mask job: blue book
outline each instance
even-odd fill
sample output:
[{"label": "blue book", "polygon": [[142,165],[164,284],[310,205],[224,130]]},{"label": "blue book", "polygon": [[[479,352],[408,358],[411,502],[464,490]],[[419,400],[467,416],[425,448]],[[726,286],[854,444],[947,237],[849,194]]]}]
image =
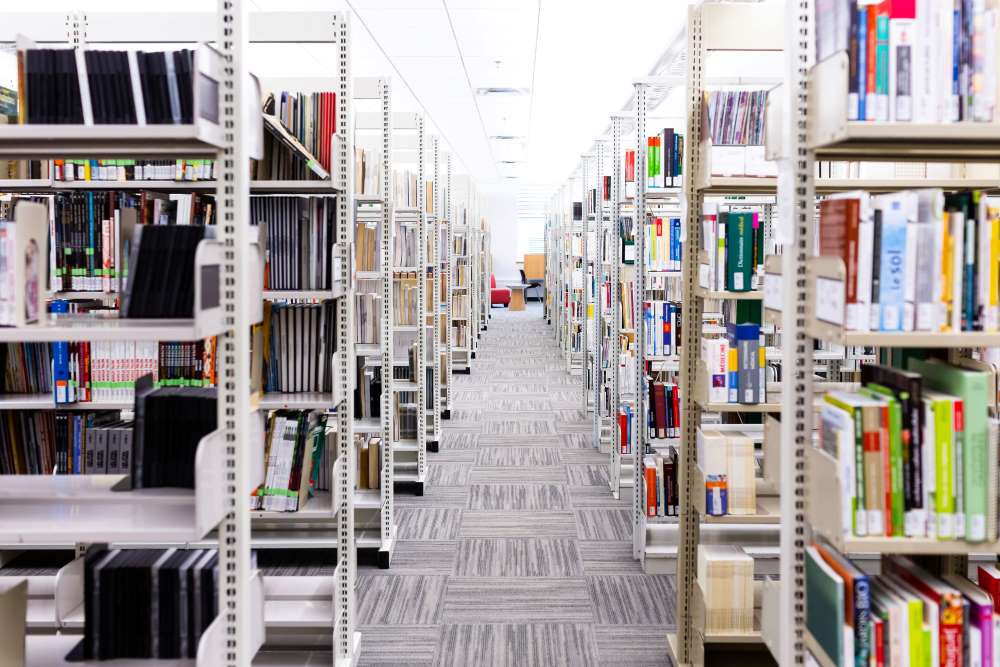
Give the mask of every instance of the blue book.
[{"label": "blue book", "polygon": [[902,331],[905,299],[907,218],[901,196],[897,193],[876,197],[876,205],[881,211],[881,232],[879,262],[879,304],[880,308],[879,329],[883,331]]},{"label": "blue book", "polygon": [[73,474],[79,474],[82,472],[81,461],[81,433],[82,421],[80,415],[73,415]]},{"label": "blue book", "polygon": [[[52,347],[52,379],[53,399],[56,404],[71,403],[70,388],[69,351],[69,342],[53,342]],[[52,301],[49,308],[51,313],[68,313],[68,301],[56,299]]]},{"label": "blue book", "polygon": [[669,354],[670,336],[669,328],[670,320],[670,310],[668,302],[661,302],[662,323],[663,321],[659,335],[661,342],[661,354]]},{"label": "blue book", "polygon": [[858,7],[858,81],[858,120],[865,120],[866,116],[866,91],[867,69],[867,20],[868,7],[863,5]]},{"label": "blue book", "polygon": [[952,54],[952,62],[951,105],[951,121],[963,120],[960,111],[961,81],[962,53],[961,45],[962,39],[962,24],[961,5],[956,5],[953,11]]}]

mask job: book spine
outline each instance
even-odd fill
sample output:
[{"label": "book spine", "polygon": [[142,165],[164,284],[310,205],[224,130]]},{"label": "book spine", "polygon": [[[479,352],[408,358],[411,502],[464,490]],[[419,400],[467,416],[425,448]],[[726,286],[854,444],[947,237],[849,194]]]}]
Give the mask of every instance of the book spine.
[{"label": "book spine", "polygon": [[[863,80],[859,66],[860,59],[863,58],[859,30],[859,18],[861,14],[861,8],[851,11],[848,35],[848,106],[848,121],[855,121],[864,117],[860,114],[862,97],[859,93],[859,85]],[[849,4],[848,8],[854,6]]]},{"label": "book spine", "polygon": [[875,120],[884,121],[889,121],[889,19],[887,3],[881,3],[876,10],[875,71]]}]

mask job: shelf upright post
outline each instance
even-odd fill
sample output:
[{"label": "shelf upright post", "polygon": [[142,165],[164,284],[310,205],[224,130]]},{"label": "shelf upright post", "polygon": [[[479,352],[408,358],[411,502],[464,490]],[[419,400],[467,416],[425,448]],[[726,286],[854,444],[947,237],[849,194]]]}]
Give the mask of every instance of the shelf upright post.
[{"label": "shelf upright post", "polygon": [[424,115],[419,113],[416,118],[418,169],[417,206],[419,211],[418,220],[418,236],[417,243],[419,275],[417,282],[417,348],[417,360],[416,377],[412,380],[417,383],[417,474],[418,486],[422,489],[426,474],[426,452],[427,434],[426,411],[426,325],[426,291],[425,268],[427,260],[426,253],[426,226],[427,222],[426,203],[425,161],[425,144]]},{"label": "shelf upright post", "polygon": [[599,140],[596,145],[595,158],[596,165],[595,174],[594,204],[595,212],[595,256],[593,262],[594,308],[594,359],[592,364],[594,409],[593,424],[595,448],[601,449],[601,436],[603,418],[601,396],[603,380],[602,366],[603,348],[603,307],[602,284],[604,273],[603,259],[604,255],[604,239],[603,190],[602,185],[604,142]]},{"label": "shelf upright post", "polygon": [[642,490],[643,478],[643,465],[646,431],[645,426],[646,404],[644,360],[645,352],[644,328],[641,316],[643,304],[645,280],[645,258],[646,180],[647,145],[646,138],[646,100],[647,86],[643,83],[635,83],[635,114],[637,145],[636,153],[635,242],[635,276],[633,302],[637,312],[635,327],[636,353],[635,392],[635,416],[632,427],[633,459],[633,549],[635,559],[644,559],[646,537],[645,532],[645,513]]},{"label": "shelf upright post", "polygon": [[[355,621],[354,593],[356,570],[356,555],[354,525],[354,477],[355,461],[353,439],[354,394],[351,388],[355,361],[353,342],[355,335],[354,295],[348,294],[341,298],[336,311],[337,342],[339,365],[335,379],[339,386],[340,406],[336,406],[337,436],[337,453],[344,461],[338,482],[339,498],[333,499],[338,505],[338,577],[334,584],[334,595],[338,597],[343,619],[333,618],[335,664],[353,665],[360,637],[354,633]],[[333,23],[334,42],[339,50],[337,124],[338,138],[333,147],[334,172],[332,176],[341,193],[336,197],[337,217],[337,256],[340,272],[338,277],[345,286],[351,283],[353,225],[349,224],[354,210],[354,172],[352,165],[351,139],[354,135],[351,102],[350,22],[347,13],[337,13]]]},{"label": "shelf upright post", "polygon": [[392,413],[393,393],[392,386],[393,364],[393,283],[392,235],[394,199],[392,191],[392,133],[391,84],[387,78],[379,78],[379,84],[382,101],[382,170],[381,175],[382,223],[380,244],[381,258],[382,315],[380,325],[380,338],[382,365],[381,423],[382,429],[382,473],[380,491],[382,508],[381,539],[381,549],[385,550],[393,539],[394,460],[392,434]]},{"label": "shelf upright post", "polygon": [[693,598],[697,572],[697,549],[700,536],[699,517],[694,504],[696,465],[694,449],[701,420],[701,408],[694,395],[698,370],[704,300],[697,295],[698,267],[698,250],[701,246],[701,218],[704,196],[698,187],[697,176],[701,171],[702,112],[705,48],[702,38],[702,14],[700,5],[688,9],[687,108],[684,166],[684,192],[687,198],[685,217],[686,232],[682,260],[682,291],[683,295],[681,367],[680,385],[682,389],[682,436],[679,455],[679,542],[677,569],[677,661],[681,664],[702,664],[703,647],[694,630]]},{"label": "shelf upright post", "polygon": [[245,445],[251,437],[250,410],[250,315],[241,287],[246,285],[250,274],[249,181],[250,138],[253,133],[243,103],[247,91],[246,50],[249,28],[246,3],[236,0],[218,0],[217,46],[224,62],[220,86],[220,118],[224,133],[219,158],[216,197],[219,210],[218,235],[224,249],[222,265],[222,305],[227,329],[218,342],[219,381],[217,390],[218,422],[225,437],[226,495],[227,514],[219,526],[219,615],[224,618],[226,642],[224,661],[225,667],[240,667],[249,663],[253,657],[249,646],[250,602],[248,591],[251,569],[249,496],[246,492],[249,464]]},{"label": "shelf upright post", "polygon": [[435,135],[432,139],[433,159],[433,178],[432,223],[430,228],[432,257],[428,259],[427,264],[432,269],[432,293],[430,301],[432,305],[432,330],[431,352],[433,380],[431,384],[433,389],[432,410],[432,432],[438,447],[440,446],[441,430],[441,396],[440,339],[441,335],[440,312],[441,276],[440,263],[441,251],[439,247],[440,237],[438,230],[442,212],[441,197],[439,138]]},{"label": "shelf upright post", "polygon": [[805,462],[806,448],[811,446],[813,419],[813,344],[805,329],[805,319],[809,306],[805,276],[807,259],[812,253],[812,237],[815,215],[814,152],[807,147],[806,126],[810,101],[807,80],[813,52],[813,0],[796,0],[786,4],[787,25],[795,27],[786,31],[786,108],[799,122],[785,124],[787,153],[779,162],[779,188],[783,194],[779,199],[789,205],[780,207],[779,214],[786,217],[784,227],[790,235],[782,252],[782,329],[783,378],[781,416],[781,481],[780,507],[782,519],[780,527],[780,591],[778,615],[778,664],[801,664],[804,659],[805,601],[804,563],[806,542],[805,491],[808,486],[808,467]]},{"label": "shelf upright post", "polygon": [[613,325],[611,333],[610,366],[610,403],[612,430],[611,454],[609,474],[609,482],[615,499],[620,499],[621,465],[621,455],[620,438],[618,433],[617,414],[620,407],[620,374],[622,303],[620,296],[621,260],[620,218],[622,211],[621,165],[622,161],[621,136],[622,132],[622,119],[619,113],[612,116],[612,145],[611,154],[612,166],[611,189],[611,235],[612,243],[610,284],[611,288],[611,315],[613,319]]},{"label": "shelf upright post", "polygon": [[450,153],[447,157],[446,170],[445,215],[444,226],[446,250],[444,254],[446,267],[445,308],[445,332],[444,336],[446,340],[444,377],[446,382],[445,393],[446,401],[445,410],[450,418],[451,408],[451,392],[453,368],[452,319],[452,310],[454,277],[453,262],[454,251],[452,235],[453,220],[452,199],[452,157]]},{"label": "shelf upright post", "polygon": [[581,336],[582,342],[581,349],[582,357],[581,366],[583,415],[587,413],[590,399],[588,395],[590,367],[588,334],[589,326],[589,297],[590,281],[588,277],[588,249],[589,212],[590,208],[588,188],[588,163],[589,155],[581,155],[581,162],[582,218],[581,222],[582,228],[582,293]]}]

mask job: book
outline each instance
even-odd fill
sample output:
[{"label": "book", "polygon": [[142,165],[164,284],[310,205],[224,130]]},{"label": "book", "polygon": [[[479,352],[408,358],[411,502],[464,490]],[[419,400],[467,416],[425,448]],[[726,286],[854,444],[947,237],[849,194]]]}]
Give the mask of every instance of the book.
[{"label": "book", "polygon": [[832,662],[840,666],[853,664],[853,633],[849,632],[846,624],[838,619],[845,619],[846,595],[846,585],[844,580],[826,561],[814,546],[810,546],[805,549],[806,624],[807,629]]}]

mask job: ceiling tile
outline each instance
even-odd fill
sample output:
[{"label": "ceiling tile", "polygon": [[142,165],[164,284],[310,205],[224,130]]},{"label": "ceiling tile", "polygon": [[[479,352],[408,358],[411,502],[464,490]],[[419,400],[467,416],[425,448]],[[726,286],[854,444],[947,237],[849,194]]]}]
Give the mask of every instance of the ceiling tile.
[{"label": "ceiling tile", "polygon": [[461,61],[456,55],[448,57],[397,57],[392,60],[400,74],[421,99],[440,98],[446,99],[459,98],[470,98],[471,93]]},{"label": "ceiling tile", "polygon": [[506,86],[520,88],[530,88],[532,80],[533,61],[531,53],[507,53],[490,56],[475,56],[463,55],[463,59],[467,69],[474,88],[496,86]]},{"label": "ceiling tile", "polygon": [[447,16],[443,8],[433,9],[367,9],[358,7],[356,12],[359,18],[372,33],[389,57],[410,56],[438,57],[455,56],[458,52]]},{"label": "ceiling tile", "polygon": [[537,10],[499,9],[476,9],[458,10],[450,9],[449,12],[463,56],[491,57],[507,54],[533,54],[536,40]]}]

